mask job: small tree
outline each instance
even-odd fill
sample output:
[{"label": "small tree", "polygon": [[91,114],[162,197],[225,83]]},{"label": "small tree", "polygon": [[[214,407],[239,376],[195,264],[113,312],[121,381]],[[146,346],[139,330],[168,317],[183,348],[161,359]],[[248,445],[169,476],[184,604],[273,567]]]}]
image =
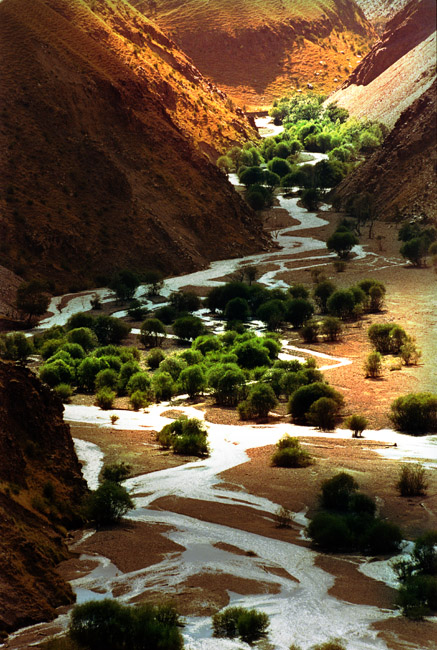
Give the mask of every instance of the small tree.
[{"label": "small tree", "polygon": [[111,464],[105,465],[103,469],[102,474],[104,480],[116,483],[120,483],[130,477],[131,471],[131,466],[126,463],[122,461],[123,462],[116,462]]},{"label": "small tree", "polygon": [[418,463],[419,464],[403,464],[400,469],[399,474],[399,478],[396,484],[396,486],[401,496],[405,497],[418,496],[425,494],[427,486],[426,475],[425,470],[422,465]]},{"label": "small tree", "polygon": [[369,353],[366,361],[364,365],[365,374],[366,378],[379,378],[382,374],[382,358],[380,353],[376,351]]},{"label": "small tree", "polygon": [[334,430],[338,419],[339,405],[334,399],[326,397],[321,397],[312,404],[305,417],[308,422],[319,429],[321,431],[330,431]]},{"label": "small tree", "polygon": [[223,638],[234,638],[238,637],[251,645],[256,641],[266,635],[266,631],[269,625],[269,618],[265,613],[254,610],[249,610],[239,607],[230,607],[221,612],[215,614],[212,619],[213,627],[213,636]]},{"label": "small tree", "polygon": [[327,300],[327,309],[329,313],[344,320],[352,319],[354,315],[354,310],[356,303],[354,294],[351,290],[343,289],[334,292]]},{"label": "small tree", "polygon": [[333,342],[338,341],[342,332],[342,325],[340,319],[336,317],[332,316],[328,316],[321,322],[321,333],[325,336],[327,340]]},{"label": "small tree", "polygon": [[16,308],[27,315],[29,325],[35,318],[44,314],[47,310],[50,303],[50,298],[44,285],[38,281],[34,280],[30,282],[23,283],[18,287],[16,297]]},{"label": "small tree", "polygon": [[354,414],[356,415],[352,415],[345,420],[346,427],[352,430],[352,437],[357,438],[361,438],[363,431],[367,428],[368,424],[368,420],[363,416]]},{"label": "small tree", "polygon": [[327,241],[327,246],[328,250],[336,252],[340,259],[347,259],[351,250],[354,246],[358,244],[358,240],[352,232],[348,231],[336,231]]},{"label": "small tree", "polygon": [[152,318],[145,320],[141,327],[140,334],[140,339],[145,347],[151,347],[156,348],[161,346],[166,337],[166,331],[163,323],[159,319],[155,318]]},{"label": "small tree", "polygon": [[286,308],[286,320],[295,328],[299,328],[303,326],[303,324],[311,318],[314,312],[314,308],[310,301],[303,298],[294,298],[287,301],[285,306]]},{"label": "small tree", "polygon": [[199,365],[192,365],[182,371],[180,375],[179,380],[183,390],[187,392],[190,398],[192,398],[203,392],[206,386],[206,379],[202,367]]},{"label": "small tree", "polygon": [[173,325],[173,330],[177,337],[182,340],[193,340],[199,336],[204,332],[205,328],[201,319],[197,317],[193,316],[184,316],[186,317],[181,317],[176,320]]},{"label": "small tree", "polygon": [[94,521],[98,527],[117,524],[121,519],[130,509],[135,507],[126,489],[117,483],[111,481],[105,480],[101,486],[91,493],[88,505],[89,518]]},{"label": "small tree", "polygon": [[163,286],[163,277],[161,272],[154,270],[149,270],[143,273],[142,278],[143,283],[145,284],[147,288],[146,292],[149,297],[157,296],[161,290]]},{"label": "small tree", "polygon": [[335,284],[328,280],[323,280],[316,285],[313,292],[314,298],[319,308],[322,313],[326,313],[327,309],[327,302],[329,298],[334,292],[336,288]]},{"label": "small tree", "polygon": [[432,433],[437,431],[437,394],[425,393],[411,393],[397,398],[391,405],[391,412],[389,416],[398,430],[414,435],[422,435]]},{"label": "small tree", "polygon": [[118,300],[125,301],[132,299],[140,283],[138,275],[130,270],[121,270],[112,277],[109,287],[115,292]]},{"label": "small tree", "polygon": [[34,351],[34,346],[31,338],[27,337],[22,333],[18,332],[0,336],[0,356],[6,359],[18,361],[24,363],[27,359]]},{"label": "small tree", "polygon": [[[261,383],[260,384],[256,384],[251,388],[247,399],[245,403],[248,409],[246,412],[250,417],[267,418],[270,410],[275,407],[277,403],[277,399],[273,390],[270,385]],[[240,415],[245,413],[244,408],[239,408]]]}]

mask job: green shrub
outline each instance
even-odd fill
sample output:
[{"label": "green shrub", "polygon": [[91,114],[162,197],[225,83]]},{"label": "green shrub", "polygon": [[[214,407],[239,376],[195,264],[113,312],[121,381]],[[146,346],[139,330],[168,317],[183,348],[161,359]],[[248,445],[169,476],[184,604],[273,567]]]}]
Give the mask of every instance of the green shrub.
[{"label": "green shrub", "polygon": [[134,410],[136,411],[148,405],[148,393],[140,390],[135,390],[137,391],[132,392],[130,396],[130,402]]},{"label": "green shrub", "polygon": [[153,370],[157,369],[160,363],[165,359],[165,355],[163,354],[162,350],[158,348],[153,348],[150,352],[147,357],[147,363],[149,367]]},{"label": "green shrub", "polygon": [[70,384],[74,383],[74,370],[61,359],[57,359],[50,363],[43,365],[40,369],[39,375],[42,381],[53,387],[57,386],[60,384]]},{"label": "green shrub", "polygon": [[86,327],[79,327],[68,331],[67,338],[70,343],[74,343],[80,345],[87,353],[96,347],[97,347],[98,341],[96,336],[92,330]]},{"label": "green shrub", "polygon": [[[249,418],[266,418],[270,410],[276,406],[277,400],[274,392],[270,385],[262,383],[258,383],[250,388],[246,402],[248,410]],[[240,416],[243,419],[247,419],[244,417],[245,411],[243,406],[241,410],[239,407]]]},{"label": "green shrub", "polygon": [[354,314],[354,310],[356,303],[354,294],[351,290],[343,289],[334,292],[327,300],[327,309],[330,314],[343,320],[347,320],[353,318]]},{"label": "green shrub", "polygon": [[252,369],[263,366],[271,366],[270,350],[257,340],[251,339],[237,344],[233,349],[237,357],[239,366],[248,369]]},{"label": "green shrub", "polygon": [[285,305],[286,313],[286,319],[295,329],[302,327],[312,316],[314,312],[314,308],[310,301],[304,298],[297,297],[286,301]]},{"label": "green shrub", "polygon": [[175,391],[175,387],[173,379],[169,372],[158,372],[152,377],[152,381],[151,385],[157,401],[168,400],[174,395]]},{"label": "green shrub", "polygon": [[137,606],[126,606],[111,598],[99,601],[91,601],[74,607],[69,628],[69,636],[83,647],[95,650],[142,650],[146,648],[164,650],[183,650],[183,641],[179,629],[180,623],[178,615],[172,606],[144,604]]},{"label": "green shrub", "polygon": [[405,497],[418,496],[424,495],[426,493],[427,485],[425,470],[421,464],[417,463],[418,464],[402,464],[399,473],[399,478],[396,484],[396,486],[401,496]]},{"label": "green shrub", "polygon": [[73,389],[72,388],[69,384],[62,383],[54,387],[54,391],[58,396],[64,403],[69,403],[71,397],[73,393]]},{"label": "green shrub", "polygon": [[365,375],[367,379],[367,377],[374,378],[379,378],[382,374],[382,359],[381,354],[377,351],[372,351],[368,356],[364,365]]},{"label": "green shrub", "polygon": [[79,386],[88,391],[94,391],[95,380],[98,373],[108,365],[102,362],[100,358],[91,357],[87,357],[81,361],[77,369],[77,377]]},{"label": "green shrub", "polygon": [[66,352],[74,359],[83,359],[85,356],[85,352],[81,345],[77,343],[63,343],[60,350]]},{"label": "green shrub", "polygon": [[341,472],[330,479],[323,481],[321,489],[321,499],[320,499],[322,507],[328,510],[333,510],[342,512],[346,512],[349,508],[351,496],[355,493],[358,488],[357,482],[348,474],[344,472]]},{"label": "green shrub", "polygon": [[349,551],[353,549],[354,543],[354,538],[345,520],[341,515],[325,512],[321,512],[316,514],[310,523],[307,530],[308,535],[317,546],[327,551]]},{"label": "green shrub", "polygon": [[103,387],[96,394],[96,405],[100,407],[101,409],[105,410],[112,409],[116,395],[114,391],[107,387]]},{"label": "green shrub", "polygon": [[362,436],[363,431],[367,428],[368,424],[367,419],[363,416],[354,414],[348,417],[345,421],[345,426],[352,430],[352,437],[357,438]]},{"label": "green shrub", "polygon": [[111,464],[105,465],[102,471],[102,476],[105,481],[109,481],[115,483],[120,483],[130,477],[131,471],[131,467],[124,462],[116,462]]},{"label": "green shrub", "polygon": [[140,339],[145,347],[152,347],[156,348],[161,346],[166,336],[166,331],[163,323],[157,318],[149,318],[141,325],[140,334]]},{"label": "green shrub", "polygon": [[312,650],[346,650],[346,646],[338,640],[336,639],[335,639],[313,646]]},{"label": "green shrub", "polygon": [[244,373],[236,364],[228,363],[219,363],[213,365],[208,372],[207,379],[208,386],[212,388],[215,399],[218,405],[226,406],[235,406],[242,394],[246,379]]},{"label": "green shrub", "polygon": [[182,371],[187,367],[187,362],[181,357],[176,355],[172,355],[166,357],[159,365],[159,371],[169,373],[174,381],[177,381]]},{"label": "green shrub", "polygon": [[207,440],[207,432],[204,425],[200,420],[194,418],[188,419],[184,415],[170,424],[164,426],[157,435],[157,440],[163,448],[172,448],[175,454],[193,455],[201,457],[209,455],[209,448]]},{"label": "green shrub", "polygon": [[385,323],[383,324],[374,324],[368,328],[368,336],[372,344],[377,351],[384,355],[389,354],[399,354],[401,347],[410,340],[410,339],[406,333],[399,325],[392,323]]},{"label": "green shrub", "polygon": [[126,489],[117,483],[106,480],[94,491],[90,493],[88,504],[88,514],[90,518],[98,526],[108,526],[117,524],[120,520],[130,509],[135,507]]},{"label": "green shrub", "polygon": [[318,335],[320,330],[319,323],[315,321],[309,321],[300,329],[299,334],[305,343],[315,343],[318,339]]},{"label": "green shrub", "polygon": [[327,340],[333,342],[338,340],[342,332],[342,325],[340,319],[336,317],[332,316],[327,316],[322,322],[321,327],[321,331],[322,335],[326,337]]},{"label": "green shrub", "polygon": [[0,356],[8,360],[25,361],[34,351],[34,347],[32,339],[19,332],[15,333],[11,333],[7,335],[0,335]]},{"label": "green shrub", "polygon": [[115,390],[117,386],[118,380],[118,375],[116,371],[110,368],[106,368],[108,369],[101,370],[97,373],[95,381],[95,386],[97,391],[101,389],[106,387]]},{"label": "green shrub", "polygon": [[312,459],[309,453],[305,450],[301,448],[299,444],[298,446],[278,447],[272,457],[271,462],[272,466],[288,468],[297,468],[306,467],[312,464]]},{"label": "green shrub", "polygon": [[173,327],[174,334],[180,339],[185,341],[188,340],[194,340],[204,332],[205,328],[201,319],[197,317],[193,316],[185,316],[179,318],[174,322]]},{"label": "green shrub", "polygon": [[437,395],[429,393],[411,393],[404,396],[400,396],[392,403],[390,417],[396,429],[412,435],[422,435],[437,431]]},{"label": "green shrub", "polygon": [[234,638],[239,637],[241,640],[251,644],[265,636],[269,623],[269,619],[267,614],[254,610],[250,610],[240,607],[230,607],[221,612],[215,614],[212,619],[213,629],[213,636],[221,638]]},{"label": "green shrub", "polygon": [[39,353],[40,353],[44,360],[47,360],[55,354],[65,343],[63,339],[59,338],[60,339],[49,339],[44,342],[39,349]]},{"label": "green shrub", "polygon": [[192,365],[182,371],[179,378],[182,390],[187,392],[190,398],[192,398],[203,392],[206,386],[206,380],[202,366],[198,365]]},{"label": "green shrub", "polygon": [[127,392],[130,397],[134,392],[139,391],[147,394],[150,388],[151,384],[151,378],[148,372],[140,371],[135,373],[130,377],[126,387]]},{"label": "green shrub", "polygon": [[335,428],[338,421],[340,406],[336,400],[328,397],[321,397],[312,404],[305,416],[306,420],[321,431],[333,431]]},{"label": "green shrub", "polygon": [[200,364],[203,360],[203,355],[200,350],[190,348],[179,354],[180,358],[184,360],[188,365],[188,366],[192,366]]},{"label": "green shrub", "polygon": [[291,396],[289,401],[288,408],[295,422],[306,422],[306,414],[310,411],[312,404],[321,398],[324,397],[334,400],[338,406],[338,411],[342,408],[344,401],[343,396],[332,387],[319,381],[302,386],[295,391]]},{"label": "green shrub", "polygon": [[131,359],[123,363],[120,369],[118,381],[118,390],[120,394],[124,394],[126,390],[128,382],[133,375],[141,371],[139,364],[135,361]]}]

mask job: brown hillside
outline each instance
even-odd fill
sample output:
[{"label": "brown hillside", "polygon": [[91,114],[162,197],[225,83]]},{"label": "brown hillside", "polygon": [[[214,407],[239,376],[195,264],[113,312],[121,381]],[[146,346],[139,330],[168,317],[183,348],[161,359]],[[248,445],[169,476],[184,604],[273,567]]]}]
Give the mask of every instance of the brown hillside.
[{"label": "brown hillside", "polygon": [[55,571],[56,564],[69,555],[65,544],[66,528],[78,523],[75,513],[86,490],[74,449],[68,425],[63,422],[63,408],[61,402],[26,369],[12,364],[0,362],[0,618],[0,638],[7,632],[28,624],[54,617],[55,607],[74,601],[72,590]]},{"label": "brown hillside", "polygon": [[236,0],[223,0],[219,2],[206,2],[199,0],[132,0],[136,7],[158,22],[192,58],[203,74],[210,77],[242,106],[255,110],[268,108],[274,99],[288,92],[293,88],[306,87],[309,82],[316,90],[330,91],[345,79],[366,52],[375,35],[373,28],[353,0]]},{"label": "brown hillside", "polygon": [[[0,142],[2,151],[0,213],[0,264],[28,277],[37,275],[51,278],[58,290],[84,286],[111,274],[115,268],[130,267],[138,270],[155,267],[168,274],[198,268],[213,259],[255,252],[267,244],[256,217],[203,152],[215,157],[233,143],[256,135],[245,117],[235,110],[224,95],[204,79],[174,44],[156,27],[124,1],[92,0],[3,0],[0,5],[2,77]],[[211,228],[219,236],[211,239]]]},{"label": "brown hillside", "polygon": [[335,101],[358,117],[365,117],[382,121],[391,128],[402,112],[430,86],[435,76],[436,30],[436,9],[435,0],[413,0],[388,23],[382,38],[354,71],[339,91],[330,97],[330,101]]},{"label": "brown hillside", "polygon": [[353,173],[344,180],[334,194],[344,201],[358,192],[367,191],[374,195],[381,218],[389,218],[399,214],[410,216],[424,214],[434,219],[437,214],[437,193],[435,172],[437,168],[436,129],[437,120],[436,99],[437,81],[403,113],[381,148],[377,151]]}]

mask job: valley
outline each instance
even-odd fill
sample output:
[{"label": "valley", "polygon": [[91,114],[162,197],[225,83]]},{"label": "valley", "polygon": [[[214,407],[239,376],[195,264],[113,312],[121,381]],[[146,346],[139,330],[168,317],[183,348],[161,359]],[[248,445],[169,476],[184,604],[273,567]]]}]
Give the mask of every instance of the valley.
[{"label": "valley", "polygon": [[[20,0],[0,2],[6,81],[2,90],[3,187],[0,200],[0,646],[8,650],[230,650],[434,650],[437,633],[436,567],[437,503],[437,304],[435,6],[430,0],[391,3],[360,0],[193,2],[181,0],[36,0],[30,9]],[[79,616],[97,615],[81,628]]]}]

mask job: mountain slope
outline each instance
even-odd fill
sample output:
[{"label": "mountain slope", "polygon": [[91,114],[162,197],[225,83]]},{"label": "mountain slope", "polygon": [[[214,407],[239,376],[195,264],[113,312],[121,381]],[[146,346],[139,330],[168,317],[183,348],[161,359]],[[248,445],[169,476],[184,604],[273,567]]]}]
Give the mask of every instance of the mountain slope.
[{"label": "mountain slope", "polygon": [[210,77],[242,105],[254,110],[268,107],[274,99],[294,88],[311,83],[316,90],[332,90],[355,66],[358,58],[366,52],[375,32],[353,0],[251,0],[223,0],[219,2],[205,2],[201,0],[133,0],[136,7],[158,22],[191,57],[202,72]]},{"label": "mountain slope", "polygon": [[357,4],[361,7],[366,17],[377,29],[381,29],[391,18],[405,7],[411,0],[356,0]]},{"label": "mountain slope", "polygon": [[431,85],[435,76],[436,23],[435,0],[413,0],[388,23],[383,36],[343,85],[341,89],[330,97],[329,101],[335,101],[358,117],[366,117],[384,122],[387,126],[392,127],[401,113]]},{"label": "mountain slope", "polygon": [[29,371],[20,366],[0,361],[0,617],[0,639],[5,633],[37,621],[53,618],[56,607],[75,601],[72,590],[55,571],[56,564],[69,556],[65,543],[66,529],[79,522],[75,513],[86,490],[68,426],[63,421],[61,401]]},{"label": "mountain slope", "polygon": [[[266,245],[258,220],[204,153],[214,157],[233,143],[256,135],[245,116],[232,108],[231,102],[199,73],[190,62],[162,32],[124,1],[100,0],[4,0],[0,3],[1,51],[3,67],[1,137],[3,185],[0,198],[0,263],[20,274],[49,277],[59,290],[89,285],[118,268],[159,268],[167,274],[193,270],[213,259],[251,253]],[[211,242],[211,228],[221,235]]]},{"label": "mountain slope", "polygon": [[364,191],[374,195],[380,218],[388,218],[400,215],[407,216],[424,215],[435,219],[437,212],[437,192],[435,171],[437,167],[436,133],[437,115],[436,99],[437,81],[405,111],[401,115],[394,128],[382,145],[368,160],[361,165],[336,188],[335,194],[344,204],[349,197]]}]

